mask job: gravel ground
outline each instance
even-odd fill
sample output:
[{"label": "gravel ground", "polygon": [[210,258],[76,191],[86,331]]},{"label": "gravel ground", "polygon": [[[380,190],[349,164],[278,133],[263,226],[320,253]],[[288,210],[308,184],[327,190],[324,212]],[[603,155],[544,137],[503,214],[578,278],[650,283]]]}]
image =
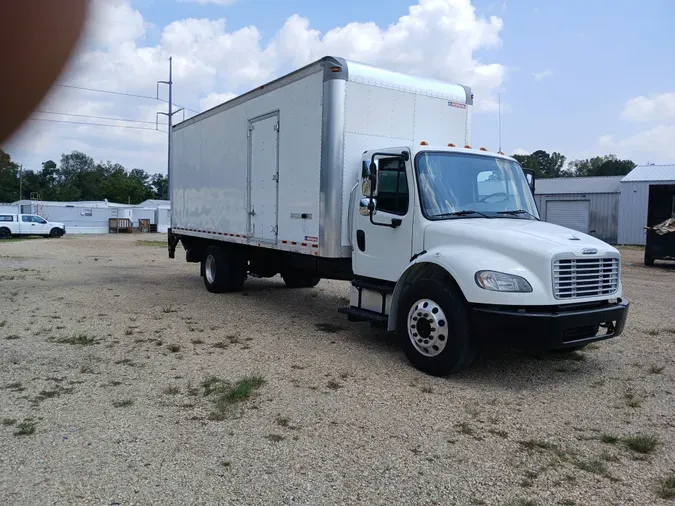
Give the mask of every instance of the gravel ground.
[{"label": "gravel ground", "polygon": [[624,289],[633,303],[624,335],[576,354],[535,358],[511,353],[480,359],[471,370],[450,378],[431,378],[412,368],[390,336],[367,325],[349,323],[335,311],[348,297],[348,283],[324,280],[314,289],[286,290],[281,280],[248,280],[243,294],[211,295],[204,288],[196,265],[168,259],[165,247],[142,244],[136,235],[32,240],[0,243],[0,504],[26,504],[261,504],[620,505],[673,504],[660,482],[675,473],[675,314],[675,266],[643,267],[640,251],[624,250]]}]

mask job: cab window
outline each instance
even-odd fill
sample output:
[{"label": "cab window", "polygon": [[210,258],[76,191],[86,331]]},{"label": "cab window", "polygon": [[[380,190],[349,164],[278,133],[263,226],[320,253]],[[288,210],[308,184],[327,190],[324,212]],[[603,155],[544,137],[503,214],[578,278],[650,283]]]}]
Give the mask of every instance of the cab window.
[{"label": "cab window", "polygon": [[399,215],[404,215],[408,212],[409,198],[409,192],[408,188],[405,162],[399,158],[382,158],[378,160],[378,182],[377,211],[386,212]]}]

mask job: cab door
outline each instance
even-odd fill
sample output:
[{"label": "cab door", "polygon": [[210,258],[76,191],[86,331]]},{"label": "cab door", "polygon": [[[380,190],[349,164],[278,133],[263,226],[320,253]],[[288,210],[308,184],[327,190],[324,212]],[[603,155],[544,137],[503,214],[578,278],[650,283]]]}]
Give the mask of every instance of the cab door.
[{"label": "cab door", "polygon": [[375,186],[371,200],[368,178],[363,178],[361,188],[357,190],[358,204],[354,214],[352,231],[353,259],[353,271],[356,276],[396,282],[408,265],[412,254],[413,208],[414,204],[412,164],[408,156],[401,156],[402,150],[392,150],[392,154],[367,152],[362,159],[363,177],[370,169],[370,164],[374,161],[376,168]]}]

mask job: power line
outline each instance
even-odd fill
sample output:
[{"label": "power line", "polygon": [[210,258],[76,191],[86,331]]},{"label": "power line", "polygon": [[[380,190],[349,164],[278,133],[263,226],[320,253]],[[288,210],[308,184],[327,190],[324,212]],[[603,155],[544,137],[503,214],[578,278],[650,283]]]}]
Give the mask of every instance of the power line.
[{"label": "power line", "polygon": [[58,123],[74,124],[78,125],[95,126],[109,127],[116,128],[133,129],[144,130],[157,131],[161,132],[166,133],[166,131],[159,129],[143,127],[116,125],[95,123],[85,122],[79,122],[63,120],[59,120],[39,118],[28,118],[28,120]]},{"label": "power line", "polygon": [[128,119],[119,118],[87,115],[70,113],[55,112],[51,111],[37,110],[33,112],[46,114],[61,115],[67,116],[71,116],[95,119],[108,120],[130,122],[136,123],[151,124],[153,125],[157,123],[151,121],[147,121]]},{"label": "power line", "polygon": [[[145,99],[156,100],[166,103],[168,103],[168,101],[157,97],[135,94],[120,92],[113,91],[94,88],[82,87],[73,85],[63,84],[57,84],[56,85],[61,87],[81,90],[95,92],[111,94]],[[183,108],[185,109],[198,114],[200,112],[189,108],[185,107]],[[184,107],[179,104],[173,104],[179,107]]]}]

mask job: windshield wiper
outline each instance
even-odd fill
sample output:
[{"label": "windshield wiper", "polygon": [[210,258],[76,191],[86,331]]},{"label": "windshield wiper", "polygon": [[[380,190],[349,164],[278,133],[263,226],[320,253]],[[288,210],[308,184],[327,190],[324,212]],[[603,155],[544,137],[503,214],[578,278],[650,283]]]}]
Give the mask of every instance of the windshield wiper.
[{"label": "windshield wiper", "polygon": [[479,215],[485,218],[491,218],[490,216],[474,210],[459,210],[461,211],[457,211],[448,213],[437,214],[432,217],[441,217],[462,216],[466,216],[470,215],[475,214]]},{"label": "windshield wiper", "polygon": [[512,210],[498,211],[497,214],[507,214],[516,216],[517,215],[522,214],[526,214],[530,216],[536,220],[540,221],[539,218],[538,218],[529,212],[525,210],[521,209],[515,209],[517,210]]}]

